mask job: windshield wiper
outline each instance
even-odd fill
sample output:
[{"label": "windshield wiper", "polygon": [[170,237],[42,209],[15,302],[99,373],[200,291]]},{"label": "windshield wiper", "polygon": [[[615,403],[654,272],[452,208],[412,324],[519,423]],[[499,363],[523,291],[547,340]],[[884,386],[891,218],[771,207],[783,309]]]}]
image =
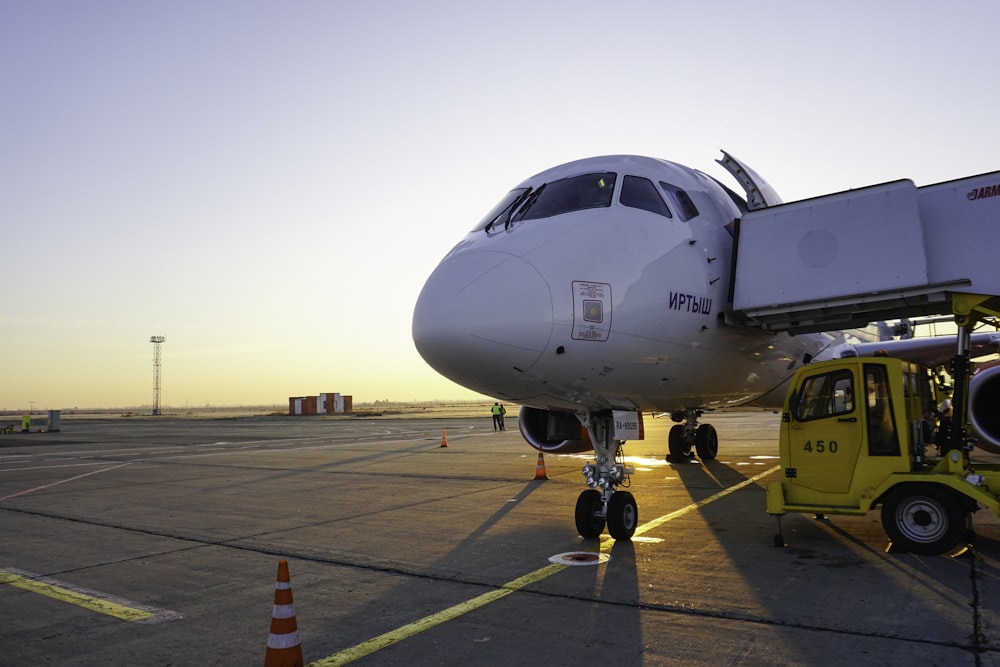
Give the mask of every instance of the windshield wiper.
[{"label": "windshield wiper", "polygon": [[489,233],[499,219],[505,216],[505,230],[509,227],[511,217],[521,204],[532,192],[531,187],[524,191],[506,208],[502,211],[484,227],[484,232]]},{"label": "windshield wiper", "polygon": [[[526,192],[523,205],[520,207],[522,214],[526,213],[535,202],[540,194],[545,188],[548,183],[544,183],[537,188]],[[506,218],[505,225],[505,229],[509,228],[514,214],[517,210],[517,207],[512,207]]]}]

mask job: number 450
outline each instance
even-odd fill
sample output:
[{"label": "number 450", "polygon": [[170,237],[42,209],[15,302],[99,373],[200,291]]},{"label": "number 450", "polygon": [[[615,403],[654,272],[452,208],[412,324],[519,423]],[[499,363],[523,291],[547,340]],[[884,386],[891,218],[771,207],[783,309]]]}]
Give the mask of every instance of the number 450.
[{"label": "number 450", "polygon": [[811,440],[805,443],[804,447],[804,451],[812,453],[822,453],[826,452],[831,453],[836,453],[838,449],[838,445],[836,441],[832,440],[828,441],[821,440],[817,440],[814,445]]}]

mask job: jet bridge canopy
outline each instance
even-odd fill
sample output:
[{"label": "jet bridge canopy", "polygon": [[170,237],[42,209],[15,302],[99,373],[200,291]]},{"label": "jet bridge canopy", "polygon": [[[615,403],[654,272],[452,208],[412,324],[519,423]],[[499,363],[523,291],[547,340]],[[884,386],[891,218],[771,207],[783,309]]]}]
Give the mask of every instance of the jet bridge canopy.
[{"label": "jet bridge canopy", "polygon": [[725,315],[728,323],[793,333],[851,328],[871,322],[917,316],[952,313],[952,293],[1000,295],[1000,273],[995,268],[1000,252],[1000,171],[918,188],[908,179],[747,212],[738,226],[731,289],[733,310]]}]

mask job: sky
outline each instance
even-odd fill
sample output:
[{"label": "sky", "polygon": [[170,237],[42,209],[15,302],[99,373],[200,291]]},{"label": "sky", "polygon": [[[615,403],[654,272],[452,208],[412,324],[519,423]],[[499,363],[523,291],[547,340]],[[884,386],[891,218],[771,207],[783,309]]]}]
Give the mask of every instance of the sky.
[{"label": "sky", "polygon": [[167,406],[267,405],[326,391],[353,395],[355,402],[476,399],[476,395],[435,374],[416,353],[411,336],[412,309],[423,283],[441,258],[513,185],[548,167],[587,156],[632,152],[689,164],[737,188],[715,161],[725,149],[752,166],[788,201],[904,178],[922,185],[1000,169],[1000,133],[997,129],[1000,4],[987,0],[846,0],[841,2],[620,0],[616,2],[516,0],[493,4],[462,1],[0,0],[0,409],[143,406],[153,401],[153,335],[162,335],[162,405]]}]

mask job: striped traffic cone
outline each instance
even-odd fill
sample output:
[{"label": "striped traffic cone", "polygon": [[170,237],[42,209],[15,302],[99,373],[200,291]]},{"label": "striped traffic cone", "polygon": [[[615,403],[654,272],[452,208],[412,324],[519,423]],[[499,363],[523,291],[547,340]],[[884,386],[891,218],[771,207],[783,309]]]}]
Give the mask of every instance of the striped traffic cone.
[{"label": "striped traffic cone", "polygon": [[536,472],[534,480],[549,480],[546,470],[542,451],[539,451],[536,467]]},{"label": "striped traffic cone", "polygon": [[275,590],[273,611],[265,658],[265,667],[302,667],[304,663],[302,651],[299,641],[287,560],[280,559]]},{"label": "striped traffic cone", "polygon": [[446,429],[442,429],[442,435],[440,447],[448,447],[448,445],[446,437]]}]

